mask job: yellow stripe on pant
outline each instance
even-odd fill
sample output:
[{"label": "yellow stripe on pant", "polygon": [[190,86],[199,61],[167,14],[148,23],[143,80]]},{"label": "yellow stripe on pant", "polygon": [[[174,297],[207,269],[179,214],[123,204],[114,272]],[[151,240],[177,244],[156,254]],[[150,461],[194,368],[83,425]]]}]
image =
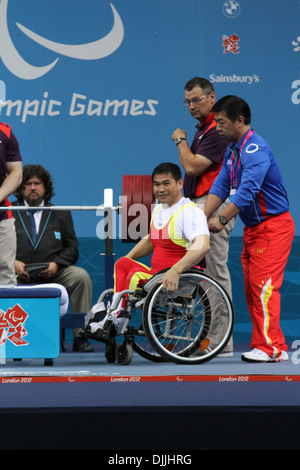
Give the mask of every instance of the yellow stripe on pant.
[{"label": "yellow stripe on pant", "polygon": [[[268,303],[271,297],[273,289],[272,280],[271,276],[262,289],[261,296],[260,295],[263,310],[264,314],[264,325],[263,330],[266,341],[268,345],[272,345],[272,342],[269,336],[268,337],[268,333],[270,322],[270,316],[269,312]],[[277,356],[279,352],[277,348],[274,347],[274,353],[273,357]]]}]

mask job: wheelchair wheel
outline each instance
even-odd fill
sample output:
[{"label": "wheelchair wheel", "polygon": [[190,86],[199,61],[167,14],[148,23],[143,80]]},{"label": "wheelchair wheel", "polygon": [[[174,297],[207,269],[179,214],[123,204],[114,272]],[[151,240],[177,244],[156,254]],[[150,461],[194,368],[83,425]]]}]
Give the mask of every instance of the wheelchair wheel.
[{"label": "wheelchair wheel", "polygon": [[[165,360],[149,342],[144,332],[143,328],[141,312],[141,308],[135,308],[135,304],[137,300],[141,300],[145,295],[141,288],[139,294],[134,296],[134,301],[132,301],[131,296],[129,296],[130,316],[130,321],[126,327],[124,333],[123,332],[125,340],[123,344],[123,350],[120,346],[118,351],[114,351],[112,347],[109,350],[106,356],[108,362],[114,362],[115,358],[120,364],[126,365],[128,364],[126,356],[130,356],[132,351],[129,352],[129,349],[126,349],[125,345],[130,345],[131,349],[147,360],[158,362],[165,362]],[[111,302],[111,298],[113,293],[113,289],[109,289],[100,295],[98,302],[108,300]]]},{"label": "wheelchair wheel", "polygon": [[132,311],[130,325],[128,326],[128,330],[124,335],[132,335],[132,345],[133,351],[140,355],[142,357],[153,362],[164,362],[166,361],[152,345],[145,334],[142,322],[141,311],[135,311],[133,308]]},{"label": "wheelchair wheel", "polygon": [[214,280],[207,275],[196,270],[190,270],[181,275],[177,292],[165,292],[161,283],[157,283],[149,292],[144,305],[143,314],[143,324],[146,335],[150,343],[163,358],[176,363],[198,364],[209,360],[219,354],[226,345],[232,333],[234,321],[234,313],[231,301],[224,289]]},{"label": "wheelchair wheel", "polygon": [[115,340],[116,339],[113,339],[106,344],[105,349],[105,356],[108,363],[114,363],[116,359],[116,352],[117,346]]},{"label": "wheelchair wheel", "polygon": [[142,336],[135,336],[135,338],[132,344],[132,347],[134,351],[144,358],[153,362],[166,362],[166,359],[159,354],[159,353],[149,342],[144,333]]},{"label": "wheelchair wheel", "polygon": [[116,353],[116,359],[119,365],[128,365],[132,360],[133,355],[132,346],[129,344],[121,344],[117,346]]}]

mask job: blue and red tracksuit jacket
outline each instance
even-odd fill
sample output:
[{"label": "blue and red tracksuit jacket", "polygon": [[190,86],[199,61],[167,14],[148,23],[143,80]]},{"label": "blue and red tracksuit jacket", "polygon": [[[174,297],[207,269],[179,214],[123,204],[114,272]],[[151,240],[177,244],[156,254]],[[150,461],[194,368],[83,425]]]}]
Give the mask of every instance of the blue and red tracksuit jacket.
[{"label": "blue and red tracksuit jacket", "polygon": [[[280,170],[271,149],[264,139],[252,130],[252,133],[243,146],[245,135],[235,147],[237,158],[233,158],[234,150],[234,145],[231,143],[226,151],[222,168],[210,191],[225,201],[232,192],[230,199],[241,211],[239,215],[245,226],[253,226],[257,225],[270,217],[282,214],[289,210],[289,203],[287,195]],[[232,186],[234,182],[235,176],[237,181],[235,190]]]}]

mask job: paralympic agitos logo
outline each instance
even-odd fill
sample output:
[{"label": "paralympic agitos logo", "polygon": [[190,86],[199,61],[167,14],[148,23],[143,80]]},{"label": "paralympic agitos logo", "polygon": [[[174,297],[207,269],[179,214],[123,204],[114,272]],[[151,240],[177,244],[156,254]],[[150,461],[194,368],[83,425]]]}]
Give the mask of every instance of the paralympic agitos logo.
[{"label": "paralympic agitos logo", "polygon": [[[54,42],[37,34],[21,24],[16,23],[18,28],[28,37],[38,44],[60,55],[75,59],[84,60],[98,60],[110,55],[120,47],[124,37],[124,29],[122,21],[117,11],[111,3],[110,5],[112,10],[114,22],[111,31],[104,37],[90,43],[70,45]],[[35,66],[25,61],[15,47],[11,38],[8,27],[7,16],[7,12],[8,0],[1,0],[0,7],[0,55],[3,63],[10,72],[19,78],[26,80],[34,80],[46,74],[55,66],[59,59],[59,57],[49,64],[44,66]]]}]

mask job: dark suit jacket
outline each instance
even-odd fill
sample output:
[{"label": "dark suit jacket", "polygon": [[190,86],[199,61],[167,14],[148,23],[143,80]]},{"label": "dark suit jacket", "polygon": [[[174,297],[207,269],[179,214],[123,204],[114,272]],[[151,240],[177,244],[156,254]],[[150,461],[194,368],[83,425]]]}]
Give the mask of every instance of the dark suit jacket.
[{"label": "dark suit jacket", "polygon": [[[30,223],[26,211],[21,211],[12,211],[15,222],[17,238],[17,252],[16,259],[28,264],[33,263],[54,261],[62,267],[76,264],[79,257],[78,248],[78,243],[74,228],[73,220],[70,211],[53,211],[43,210],[39,231],[34,245],[31,235]],[[23,205],[15,201],[12,206]]]}]

